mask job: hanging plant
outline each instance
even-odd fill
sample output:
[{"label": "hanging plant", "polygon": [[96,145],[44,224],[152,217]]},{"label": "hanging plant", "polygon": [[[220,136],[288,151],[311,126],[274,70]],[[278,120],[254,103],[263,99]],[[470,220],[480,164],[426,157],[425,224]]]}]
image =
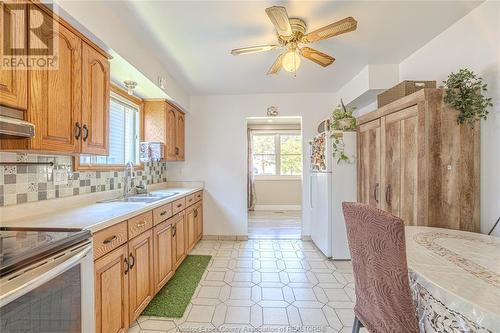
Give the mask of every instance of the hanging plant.
[{"label": "hanging plant", "polygon": [[341,131],[356,131],[356,119],[353,115],[354,110],[355,112],[355,107],[350,107],[346,108],[341,98],[341,103],[335,108],[332,114],[331,121],[331,129]]},{"label": "hanging plant", "polygon": [[337,164],[339,164],[343,162],[347,163],[351,162],[350,161],[349,157],[345,154],[345,149],[344,151],[345,145],[341,135],[337,135],[333,134],[332,137],[332,152],[333,158],[337,160]]},{"label": "hanging plant", "polygon": [[355,107],[346,107],[341,98],[341,104],[338,105],[333,112],[331,119],[330,136],[332,139],[332,152],[333,158],[337,160],[337,164],[344,162],[346,163],[350,163],[350,158],[345,153],[345,145],[343,141],[343,137],[342,132],[347,131],[356,131],[356,119],[353,115],[354,110],[355,112]]},{"label": "hanging plant", "polygon": [[483,79],[479,77],[472,71],[468,69],[461,69],[456,73],[451,73],[446,81],[443,81],[445,89],[447,88],[444,99],[446,103],[458,110],[459,114],[456,121],[460,124],[468,123],[472,129],[478,121],[482,119],[486,119],[489,112],[487,109],[492,106],[492,98],[485,97],[482,93],[487,91],[487,84],[483,83]]}]

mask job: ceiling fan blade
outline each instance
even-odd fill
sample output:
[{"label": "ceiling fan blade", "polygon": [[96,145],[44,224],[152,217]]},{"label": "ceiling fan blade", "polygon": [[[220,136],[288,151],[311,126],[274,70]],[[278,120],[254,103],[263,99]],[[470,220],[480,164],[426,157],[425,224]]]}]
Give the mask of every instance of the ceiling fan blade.
[{"label": "ceiling fan blade", "polygon": [[267,51],[272,50],[279,47],[279,45],[264,45],[260,46],[257,46],[249,47],[234,49],[231,52],[232,55],[242,55],[255,53]]},{"label": "ceiling fan blade", "polygon": [[277,74],[280,70],[282,67],[282,61],[284,56],[284,52],[283,54],[280,54],[273,64],[269,69],[267,73],[268,75],[271,74]]},{"label": "ceiling fan blade", "polygon": [[303,36],[301,40],[302,43],[310,43],[329,38],[337,35],[356,30],[357,26],[357,22],[353,17],[348,17],[344,19],[331,24],[311,32]]},{"label": "ceiling fan blade", "polygon": [[278,34],[285,39],[292,37],[293,32],[291,27],[287,13],[286,8],[281,6],[274,6],[272,7],[266,8],[266,12],[271,21],[275,27]]},{"label": "ceiling fan blade", "polygon": [[335,60],[336,59],[326,54],[312,48],[306,47],[304,47],[300,49],[300,51],[301,55],[306,58],[324,67],[331,65]]}]

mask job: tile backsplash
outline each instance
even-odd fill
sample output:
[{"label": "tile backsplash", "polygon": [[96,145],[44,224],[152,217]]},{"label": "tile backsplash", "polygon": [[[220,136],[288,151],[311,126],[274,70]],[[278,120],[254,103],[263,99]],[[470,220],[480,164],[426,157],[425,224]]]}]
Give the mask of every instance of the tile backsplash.
[{"label": "tile backsplash", "polygon": [[[123,188],[124,171],[107,171],[73,172],[71,156],[52,156],[18,153],[8,153],[0,152],[0,161],[5,162],[53,162],[54,166],[44,165],[32,165],[0,166],[0,206],[4,206],[36,201],[72,196],[81,194],[114,190]],[[133,186],[166,182],[166,162],[150,162],[145,164],[144,169],[136,171],[136,177],[131,182]],[[61,185],[55,185],[54,178],[54,169],[67,171],[67,184]]]}]

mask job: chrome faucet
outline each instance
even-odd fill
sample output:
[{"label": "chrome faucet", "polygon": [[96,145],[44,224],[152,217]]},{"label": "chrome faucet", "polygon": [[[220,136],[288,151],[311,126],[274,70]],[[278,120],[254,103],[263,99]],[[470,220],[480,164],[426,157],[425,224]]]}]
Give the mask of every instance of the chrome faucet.
[{"label": "chrome faucet", "polygon": [[124,176],[123,197],[127,197],[128,196],[131,189],[130,182],[130,181],[134,179],[134,165],[132,162],[128,162],[125,166],[124,171],[125,175]]}]

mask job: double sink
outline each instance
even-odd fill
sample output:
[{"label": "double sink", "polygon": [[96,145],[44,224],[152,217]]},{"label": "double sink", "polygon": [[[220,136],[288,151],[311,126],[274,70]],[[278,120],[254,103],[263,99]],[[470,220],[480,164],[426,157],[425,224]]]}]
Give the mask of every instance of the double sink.
[{"label": "double sink", "polygon": [[158,192],[154,193],[138,194],[117,198],[100,201],[97,203],[110,203],[114,202],[135,203],[151,203],[171,197],[180,193],[178,192]]}]

